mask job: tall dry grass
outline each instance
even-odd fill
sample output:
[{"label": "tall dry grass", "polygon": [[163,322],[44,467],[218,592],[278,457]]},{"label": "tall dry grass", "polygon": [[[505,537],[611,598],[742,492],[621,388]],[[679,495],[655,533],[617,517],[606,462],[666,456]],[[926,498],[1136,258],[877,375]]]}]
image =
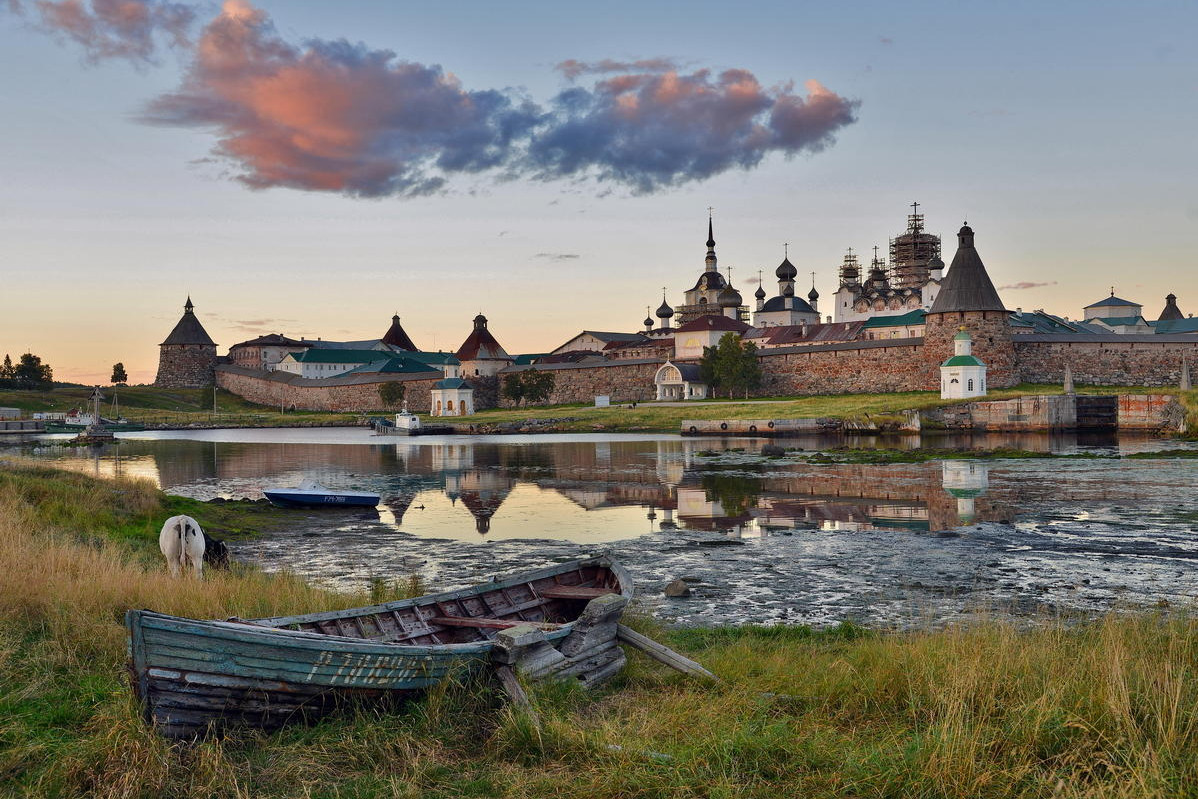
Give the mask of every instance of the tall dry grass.
[{"label": "tall dry grass", "polygon": [[[931,632],[872,632],[848,626],[822,633],[779,627],[666,631],[643,619],[636,624],[695,657],[725,679],[720,686],[699,685],[638,657],[610,689],[596,695],[556,684],[533,691],[544,723],[539,730],[503,706],[486,683],[447,683],[401,712],[357,711],[268,736],[248,732],[190,747],[169,746],[142,725],[124,679],[123,612],[135,606],[200,617],[289,613],[364,600],[316,590],[293,579],[239,570],[196,581],[168,579],[144,533],[160,511],[161,495],[145,484],[105,481],[28,466],[0,467],[0,795],[134,797],[388,796],[769,797],[1169,797],[1198,796],[1198,627],[1186,614],[1112,614],[1097,620],[1014,625],[993,619]],[[75,494],[74,510],[58,505]]]}]

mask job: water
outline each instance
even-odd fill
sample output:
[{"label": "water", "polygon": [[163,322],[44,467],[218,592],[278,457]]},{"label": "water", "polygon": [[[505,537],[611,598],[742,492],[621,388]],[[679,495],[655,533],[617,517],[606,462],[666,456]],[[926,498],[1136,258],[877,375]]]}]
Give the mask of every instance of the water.
[{"label": "water", "polygon": [[[1198,582],[1198,500],[1193,491],[1198,462],[1185,460],[962,460],[896,465],[820,465],[756,457],[761,441],[630,435],[378,438],[359,428],[296,430],[214,430],[128,434],[104,450],[66,448],[47,441],[26,454],[97,474],[148,477],[170,493],[200,498],[260,498],[262,487],[295,485],[308,476],[337,487],[376,490],[384,499],[377,513],[296,511],[294,529],[235,545],[235,556],[270,569],[288,569],[333,586],[360,589],[373,577],[402,579],[415,572],[435,588],[460,586],[495,574],[606,550],[626,563],[637,578],[643,604],[666,619],[690,623],[768,621],[936,624],[973,613],[1092,612],[1115,606],[1190,602]],[[929,446],[1003,446],[1046,451],[1115,454],[1178,446],[1173,441],[1018,435],[924,441]],[[670,601],[660,595],[664,583],[679,576],[691,582],[694,596]],[[814,438],[784,442],[811,450],[842,443],[840,439]],[[917,437],[897,441],[897,446],[919,446]]]}]

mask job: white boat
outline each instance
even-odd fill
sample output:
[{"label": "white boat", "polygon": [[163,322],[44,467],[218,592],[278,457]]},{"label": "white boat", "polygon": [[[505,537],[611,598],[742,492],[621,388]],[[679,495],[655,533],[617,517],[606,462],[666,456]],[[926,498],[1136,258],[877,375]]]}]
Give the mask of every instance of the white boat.
[{"label": "white boat", "polygon": [[380,495],[376,493],[359,491],[331,489],[313,480],[305,480],[296,488],[277,488],[263,489],[263,493],[271,503],[281,507],[376,507],[380,501]]}]

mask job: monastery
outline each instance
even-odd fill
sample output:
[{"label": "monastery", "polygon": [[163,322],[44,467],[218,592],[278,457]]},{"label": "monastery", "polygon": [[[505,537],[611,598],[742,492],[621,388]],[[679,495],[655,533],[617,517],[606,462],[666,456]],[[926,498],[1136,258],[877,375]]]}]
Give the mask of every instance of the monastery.
[{"label": "monastery", "polygon": [[[1110,294],[1085,307],[1077,321],[1036,310],[1008,309],[995,288],[967,223],[960,228],[952,263],[945,268],[940,237],[926,232],[924,216],[914,202],[904,231],[891,240],[887,260],[876,251],[866,272],[850,249],[838,270],[838,285],[825,309],[813,284],[805,299],[797,294],[798,270],[787,254],[773,272],[778,287],[772,297],[759,281],[752,310],[718,265],[713,222],[709,216],[703,267],[676,307],[670,306],[666,289],[655,312],[647,308],[642,330],[628,331],[584,330],[555,348],[536,354],[510,355],[489,330],[486,316],[477,315],[461,346],[454,353],[421,351],[395,315],[381,338],[356,341],[294,339],[275,333],[235,344],[221,357],[187,299],[182,318],[161,345],[157,385],[174,387],[218,385],[257,403],[302,409],[366,411],[380,408],[378,384],[397,381],[405,384],[405,401],[416,411],[447,415],[503,404],[498,386],[506,375],[528,369],[554,372],[554,389],[547,403],[588,402],[605,395],[615,402],[703,398],[709,394],[696,369],[704,351],[729,333],[756,346],[764,377],[761,396],[952,389],[953,396],[979,395],[988,387],[1062,382],[1068,369],[1076,383],[1100,385],[1171,385],[1179,382],[1185,362],[1198,356],[1198,320],[1183,315],[1172,293],[1156,319],[1145,318],[1141,304]],[[951,386],[942,368],[952,364],[961,386]]]}]

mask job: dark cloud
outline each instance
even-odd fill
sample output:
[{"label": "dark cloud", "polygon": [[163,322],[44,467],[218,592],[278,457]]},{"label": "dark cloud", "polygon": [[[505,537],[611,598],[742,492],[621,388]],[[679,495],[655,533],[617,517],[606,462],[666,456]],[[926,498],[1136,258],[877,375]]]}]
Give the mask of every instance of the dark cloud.
[{"label": "dark cloud", "polygon": [[835,132],[855,121],[856,102],[843,98],[814,81],[806,82],[806,97],[794,93],[791,85],[766,89],[746,70],[727,70],[714,77],[706,69],[687,74],[675,72],[623,74],[599,81],[591,88],[571,87],[553,99],[552,124],[535,131],[526,158],[535,175],[543,179],[588,176],[629,186],[638,194],[712,177],[732,169],[752,169],[770,152],[791,156],[803,152],[817,152],[833,144]]},{"label": "dark cloud", "polygon": [[1057,281],[1041,282],[1034,282],[1024,281],[998,287],[1001,290],[1015,290],[1028,289],[1053,285],[1057,285]]},{"label": "dark cloud", "polygon": [[557,253],[541,252],[532,256],[532,258],[537,259],[556,261],[561,261],[579,259],[581,255],[572,253]]},{"label": "dark cloud", "polygon": [[679,66],[673,59],[663,58],[651,58],[629,61],[621,61],[610,59],[605,59],[595,62],[584,62],[572,59],[565,60],[556,65],[555,69],[561,72],[568,80],[573,81],[585,74],[603,74],[619,72],[665,72],[678,70]]},{"label": "dark cloud", "polygon": [[[154,0],[35,0],[28,4],[28,10],[36,19],[36,26],[65,42],[71,42],[82,47],[86,59],[93,63],[109,59],[124,59],[137,64],[154,64],[160,46],[186,48],[190,46],[190,33],[195,20],[195,11],[192,5]],[[8,0],[8,7],[13,13],[24,14],[27,6],[19,0]]]}]

